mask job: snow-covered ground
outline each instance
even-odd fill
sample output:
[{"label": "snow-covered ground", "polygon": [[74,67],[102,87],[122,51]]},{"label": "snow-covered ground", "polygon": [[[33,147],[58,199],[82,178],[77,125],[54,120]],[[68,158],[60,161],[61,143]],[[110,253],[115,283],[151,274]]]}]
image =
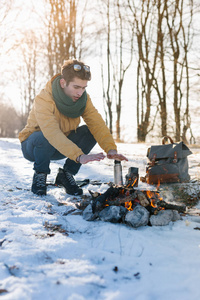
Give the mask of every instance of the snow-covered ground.
[{"label": "snow-covered ground", "polygon": [[[73,208],[78,198],[70,197],[60,188],[49,186],[47,197],[38,197],[30,192],[33,173],[32,164],[24,159],[17,139],[0,139],[0,285],[0,296],[2,300],[87,300],[184,300],[200,300],[200,231],[193,228],[200,227],[198,220],[187,215],[181,220],[163,227],[157,226],[151,227],[147,226],[134,229],[124,224],[113,224],[100,221],[88,222],[79,215],[68,214],[69,210]],[[88,190],[103,192],[108,188],[106,183],[113,180],[113,162],[107,158],[103,161],[84,165],[75,179],[80,180],[87,178],[105,183],[100,186],[88,185],[83,187],[85,195],[89,195]],[[125,176],[130,166],[139,167],[140,176],[145,175],[145,171],[147,144],[118,144],[119,151],[128,157],[129,161],[123,163],[123,175]],[[194,154],[189,157],[191,177],[199,177],[200,148],[192,149]],[[63,161],[51,163],[52,172],[48,177],[48,181],[54,181],[58,167],[62,167]],[[96,146],[93,152],[99,152],[100,148]]]}]

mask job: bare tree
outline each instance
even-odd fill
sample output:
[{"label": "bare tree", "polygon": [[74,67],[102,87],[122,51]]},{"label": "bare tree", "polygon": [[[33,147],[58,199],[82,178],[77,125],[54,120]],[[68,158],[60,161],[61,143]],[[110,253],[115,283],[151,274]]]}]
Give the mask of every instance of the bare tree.
[{"label": "bare tree", "polygon": [[[113,110],[113,104],[117,105],[116,106],[116,138],[119,142],[121,139],[121,125],[120,125],[122,105],[122,93],[125,75],[131,64],[133,56],[133,30],[132,32],[133,25],[129,23],[126,19],[125,14],[125,9],[124,2],[119,0],[115,1],[109,0],[100,0],[100,8],[105,7],[104,11],[102,8],[102,19],[104,23],[104,30],[101,31],[101,35],[105,37],[105,39],[102,38],[102,43],[106,43],[106,65],[103,61],[101,64],[101,69],[103,92],[104,105],[107,123],[110,129],[111,133],[113,133],[113,121],[114,117]],[[106,18],[105,15],[105,10],[106,10]],[[103,46],[100,48],[103,49]],[[102,52],[102,56],[104,55]]]},{"label": "bare tree", "polygon": [[160,65],[160,69],[157,71],[157,75],[156,77],[154,73],[153,84],[155,91],[156,89],[159,105],[160,116],[161,122],[161,135],[166,137],[167,133],[167,101],[166,80],[166,76],[165,55],[166,54],[165,47],[165,32],[166,32],[165,28],[163,24],[165,9],[166,2],[161,1],[163,0],[158,0],[155,7],[156,8],[155,10],[157,14],[157,41],[156,39],[157,46],[158,64]]},{"label": "bare tree", "polygon": [[21,62],[22,63],[18,66],[17,73],[21,75],[14,74],[18,81],[20,93],[21,103],[21,118],[22,126],[25,125],[28,114],[32,107],[33,101],[37,93],[41,87],[44,83],[44,80],[47,75],[44,70],[45,63],[43,55],[42,50],[43,45],[39,35],[36,36],[33,31],[29,30],[27,35],[25,32],[24,38],[19,41],[18,48],[18,56]]},{"label": "bare tree", "polygon": [[130,1],[128,0],[128,6],[132,14],[133,19],[135,20],[138,51],[137,52],[138,59],[137,66],[137,135],[138,141],[145,141],[148,134],[154,127],[155,118],[151,119],[151,108],[152,104],[151,97],[156,70],[157,64],[158,55],[158,51],[159,45],[154,39],[157,26],[155,19],[155,15],[154,6],[151,0],[141,0],[137,7],[134,0]]},{"label": "bare tree", "polygon": [[[122,94],[123,86],[125,78],[125,74],[130,67],[132,62],[133,56],[133,40],[134,22],[130,24],[125,17],[125,11],[123,10],[124,6],[124,2],[117,0],[116,4],[117,8],[115,23],[116,21],[116,31],[115,35],[116,39],[115,43],[116,47],[115,53],[116,53],[114,62],[113,67],[114,81],[114,85],[116,88],[116,112],[117,116],[116,125],[116,138],[119,142],[121,139],[121,129],[120,122],[121,118],[122,102]],[[125,47],[126,44],[126,49]]]},{"label": "bare tree", "polygon": [[76,57],[77,52],[76,37],[76,26],[77,7],[80,0],[46,0],[49,5],[50,9],[48,17],[48,51],[49,69],[49,73],[51,77],[56,73],[60,72],[60,66],[65,59],[69,59],[71,57]]},{"label": "bare tree", "polygon": [[[192,41],[193,36],[191,32],[192,28],[193,10],[193,1],[175,0],[177,1],[168,1],[166,7],[166,19],[171,48],[173,69],[173,100],[175,123],[175,140],[179,141],[181,137],[186,143],[186,133],[189,128],[191,124],[189,110],[189,94],[190,86],[189,79],[190,77],[189,72],[188,55]],[[185,100],[185,107],[183,107],[183,100]],[[184,110],[184,114],[180,113]],[[183,127],[181,129],[181,122]]]},{"label": "bare tree", "polygon": [[[113,89],[111,89],[111,82],[112,78],[111,67],[111,26],[110,5],[110,0],[104,0],[100,2],[102,2],[103,6],[105,5],[106,13],[106,19],[105,17],[105,13],[102,14],[103,19],[101,20],[106,20],[106,23],[104,24],[104,30],[100,31],[101,35],[103,33],[104,35],[104,31],[105,29],[106,35],[106,76],[105,73],[104,64],[102,61],[101,66],[101,74],[102,80],[103,94],[104,106],[106,117],[106,122],[112,134],[113,132],[113,113],[112,108],[113,98],[112,93],[113,95]],[[100,49],[103,49],[102,45]],[[103,57],[103,52],[102,55]]]},{"label": "bare tree", "polygon": [[[129,8],[133,15],[133,17],[136,21],[136,30],[138,49],[137,91],[137,113],[138,135],[138,141],[145,141],[146,137],[151,130],[153,130],[156,119],[156,115],[159,109],[161,124],[161,134],[166,135],[168,131],[168,126],[169,122],[167,111],[167,99],[173,98],[175,140],[178,141],[181,137],[186,142],[186,131],[191,128],[191,123],[189,111],[189,96],[190,86],[189,79],[190,77],[188,56],[192,41],[193,1],[189,1],[178,0],[174,1],[166,0],[141,0],[137,7],[134,1],[128,0]],[[154,105],[154,117],[151,111]]]}]

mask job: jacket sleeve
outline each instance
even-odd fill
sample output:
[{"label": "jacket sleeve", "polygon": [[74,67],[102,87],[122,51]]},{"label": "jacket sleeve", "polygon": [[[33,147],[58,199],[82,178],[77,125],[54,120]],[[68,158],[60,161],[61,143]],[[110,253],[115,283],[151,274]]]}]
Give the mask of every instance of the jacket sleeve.
[{"label": "jacket sleeve", "polygon": [[41,131],[50,144],[65,156],[75,161],[78,156],[83,154],[82,150],[75,144],[67,138],[60,128],[59,123],[54,113],[55,107],[51,94],[45,89],[43,89],[38,96],[36,96],[34,104],[34,110],[35,116]]},{"label": "jacket sleeve", "polygon": [[86,108],[82,116],[90,131],[99,145],[107,154],[109,150],[117,150],[117,147],[111,134],[102,117],[92,103],[92,102],[89,95],[88,94],[87,105],[86,103]]}]

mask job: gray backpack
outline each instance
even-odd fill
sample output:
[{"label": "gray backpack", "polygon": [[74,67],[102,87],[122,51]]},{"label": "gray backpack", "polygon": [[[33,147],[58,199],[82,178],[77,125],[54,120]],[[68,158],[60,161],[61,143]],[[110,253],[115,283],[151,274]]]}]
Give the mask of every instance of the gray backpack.
[{"label": "gray backpack", "polygon": [[[146,170],[146,176],[145,178],[147,183],[151,184],[164,183],[187,182],[191,179],[188,172],[188,161],[187,156],[192,153],[188,147],[182,142],[178,143],[174,143],[172,139],[168,135],[162,139],[162,145],[158,145],[152,146],[148,149],[147,156],[149,161]],[[168,138],[171,143],[166,145],[165,143]]]}]

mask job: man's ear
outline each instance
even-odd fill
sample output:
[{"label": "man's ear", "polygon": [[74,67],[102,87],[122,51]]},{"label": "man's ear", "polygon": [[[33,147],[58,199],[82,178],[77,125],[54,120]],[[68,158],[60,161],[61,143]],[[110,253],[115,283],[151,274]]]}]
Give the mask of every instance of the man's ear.
[{"label": "man's ear", "polygon": [[64,78],[60,79],[60,84],[61,88],[67,87],[66,86],[66,82]]}]

